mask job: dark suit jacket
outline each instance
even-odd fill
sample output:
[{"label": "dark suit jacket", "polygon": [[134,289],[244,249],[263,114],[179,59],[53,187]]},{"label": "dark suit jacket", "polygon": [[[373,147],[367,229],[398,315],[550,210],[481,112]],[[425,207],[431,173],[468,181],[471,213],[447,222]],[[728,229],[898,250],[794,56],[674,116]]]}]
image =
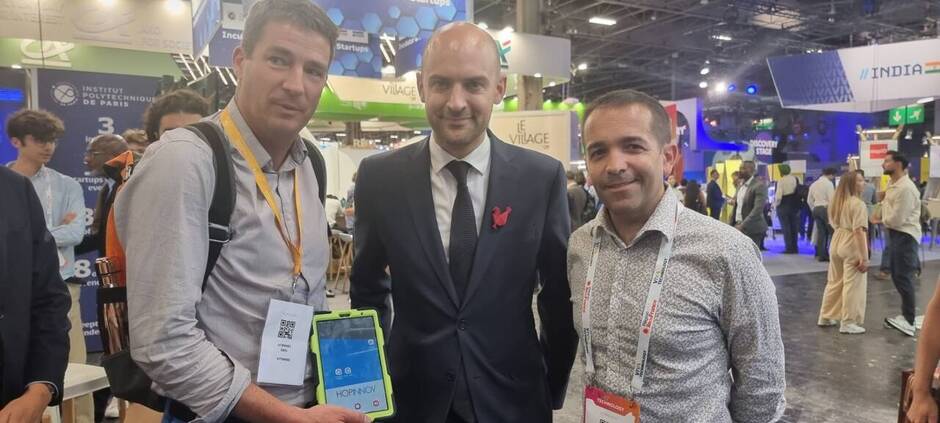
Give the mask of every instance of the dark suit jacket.
[{"label": "dark suit jacket", "polygon": [[768,225],[764,215],[764,209],[768,199],[768,189],[766,184],[755,176],[751,181],[747,188],[744,199],[737,207],[742,207],[742,222],[736,222],[742,225],[741,231],[746,234],[757,235],[766,233]]},{"label": "dark suit jacket", "polygon": [[48,381],[56,386],[58,394],[53,398],[52,405],[61,402],[64,375],[67,365],[69,346],[68,331],[70,326],[67,315],[71,302],[66,286],[60,277],[55,241],[47,229],[41,204],[29,180],[4,167],[0,167],[0,253],[0,342],[2,346],[2,371],[3,379],[0,383],[0,407],[23,394],[29,382]]},{"label": "dark suit jacket", "polygon": [[583,224],[582,217],[587,201],[587,197],[588,193],[578,184],[567,189],[567,195],[570,221],[571,225],[571,231],[573,232]]},{"label": "dark suit jacket", "polygon": [[108,183],[103,184],[97,198],[96,205],[93,216],[93,221],[87,233],[80,244],[75,247],[75,255],[96,252],[100,258],[105,256],[105,241],[107,230],[107,221],[110,210],[115,200],[115,195],[118,187],[122,180],[120,173],[121,169],[117,169],[106,165],[104,167],[105,177],[110,179],[115,182],[110,188]]},{"label": "dark suit jacket", "polygon": [[707,184],[707,197],[706,199],[708,208],[713,209],[718,209],[723,207],[725,200],[721,189],[717,182],[713,180]]},{"label": "dark suit jacket", "polygon": [[[399,421],[409,423],[445,421],[454,392],[454,378],[462,357],[476,416],[479,422],[551,422],[551,410],[562,405],[577,346],[566,269],[566,252],[569,229],[565,177],[561,163],[551,158],[504,143],[491,134],[492,150],[486,205],[469,283],[463,301],[459,301],[448,270],[435,215],[431,191],[429,140],[365,159],[360,165],[356,190],[356,253],[350,276],[352,307],[375,307],[382,313],[384,328],[389,329],[389,294],[394,302],[394,323],[389,332],[388,352]],[[505,226],[493,229],[492,208],[513,208]],[[537,336],[532,311],[533,292],[540,282],[542,289],[538,297],[541,339]],[[389,266],[391,281],[387,279],[385,268]]]}]

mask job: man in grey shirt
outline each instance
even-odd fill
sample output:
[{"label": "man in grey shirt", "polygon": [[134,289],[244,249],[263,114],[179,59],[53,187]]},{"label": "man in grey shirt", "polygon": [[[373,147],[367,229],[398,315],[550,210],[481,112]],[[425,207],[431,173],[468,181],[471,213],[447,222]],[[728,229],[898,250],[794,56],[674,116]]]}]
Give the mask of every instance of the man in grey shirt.
[{"label": "man in grey shirt", "polygon": [[644,422],[775,422],[785,410],[784,356],[774,286],[763,266],[757,246],[743,234],[711,218],[685,209],[673,195],[665,195],[664,175],[670,173],[678,156],[678,147],[670,142],[669,118],[657,100],[636,91],[624,90],[607,94],[594,101],[585,111],[584,135],[587,169],[605,206],[599,214],[572,235],[568,255],[568,272],[575,309],[575,324],[581,337],[581,361],[585,366],[584,406],[587,423],[602,421],[590,411],[600,406],[592,398],[602,391],[607,402],[632,403],[639,408],[637,419]]},{"label": "man in grey shirt", "polygon": [[302,385],[292,386],[259,383],[262,338],[269,308],[288,303],[292,309],[325,310],[325,271],[329,259],[324,208],[318,198],[318,183],[299,132],[313,115],[326,80],[338,30],[323,11],[306,0],[268,0],[256,2],[248,15],[242,42],[233,55],[239,83],[234,98],[224,110],[207,119],[221,125],[231,145],[236,201],[231,219],[232,239],[224,246],[203,291],[202,287],[208,252],[208,210],[216,181],[211,147],[185,128],[168,131],[148,149],[115,203],[116,228],[127,255],[127,269],[131,356],[153,381],[157,391],[172,399],[164,422],[192,421],[305,422],[366,422],[365,415],[332,406],[310,406],[314,399],[313,368],[309,353],[305,363],[296,363],[304,374]]}]

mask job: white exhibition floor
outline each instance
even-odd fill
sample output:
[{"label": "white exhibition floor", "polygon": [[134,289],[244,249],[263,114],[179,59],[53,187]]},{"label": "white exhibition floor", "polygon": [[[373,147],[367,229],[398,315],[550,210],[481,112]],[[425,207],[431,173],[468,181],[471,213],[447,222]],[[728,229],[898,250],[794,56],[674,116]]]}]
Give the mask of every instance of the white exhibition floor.
[{"label": "white exhibition floor", "polygon": [[[768,251],[763,251],[764,264],[771,277],[787,275],[821,272],[827,271],[829,263],[816,261],[814,254],[814,246],[807,241],[803,240],[798,241],[800,254],[782,254],[784,245],[782,237],[778,234],[775,240],[770,238],[765,240],[765,247]],[[940,259],[940,245],[935,246],[931,249],[928,235],[921,244],[921,262]],[[873,240],[871,263],[873,271],[876,271],[881,262],[881,253],[884,247],[881,240]]]}]

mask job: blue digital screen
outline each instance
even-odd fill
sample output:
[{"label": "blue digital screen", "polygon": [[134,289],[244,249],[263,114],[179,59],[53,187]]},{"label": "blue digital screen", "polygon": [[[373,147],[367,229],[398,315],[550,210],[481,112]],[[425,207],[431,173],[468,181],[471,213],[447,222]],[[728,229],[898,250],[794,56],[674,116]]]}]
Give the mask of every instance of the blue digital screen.
[{"label": "blue digital screen", "polygon": [[327,403],[366,413],[388,410],[388,406],[376,333],[372,317],[358,317],[324,321],[317,322],[318,341],[323,371],[323,380]]}]

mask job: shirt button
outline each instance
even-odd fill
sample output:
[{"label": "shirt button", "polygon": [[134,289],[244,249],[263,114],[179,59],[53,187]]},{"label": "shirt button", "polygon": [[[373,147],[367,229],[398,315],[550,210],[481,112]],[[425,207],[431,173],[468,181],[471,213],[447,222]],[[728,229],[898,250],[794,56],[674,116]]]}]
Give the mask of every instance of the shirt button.
[{"label": "shirt button", "polygon": [[462,331],[465,331],[466,329],[466,320],[464,319],[460,319],[458,322],[458,329]]},{"label": "shirt button", "polygon": [[456,378],[455,374],[452,372],[447,372],[447,374],[446,376],[448,381],[450,382],[454,382]]}]

